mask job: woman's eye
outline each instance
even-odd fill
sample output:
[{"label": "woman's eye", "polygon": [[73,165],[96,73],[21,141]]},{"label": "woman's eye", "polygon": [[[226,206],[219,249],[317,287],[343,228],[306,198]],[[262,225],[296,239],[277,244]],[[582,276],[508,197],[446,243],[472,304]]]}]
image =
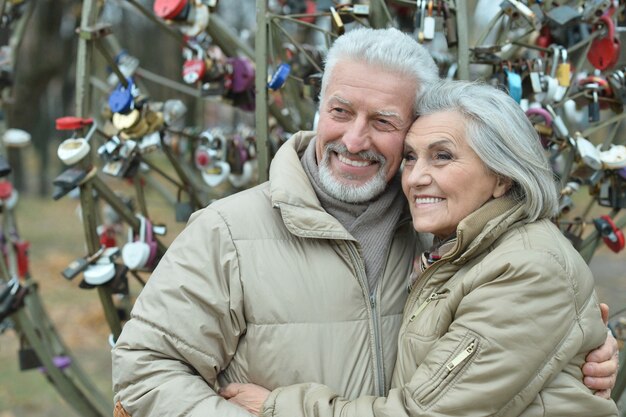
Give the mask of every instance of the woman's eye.
[{"label": "woman's eye", "polygon": [[403,161],[406,163],[408,163],[416,161],[416,159],[413,153],[407,152],[406,151],[403,155]]},{"label": "woman's eye", "polygon": [[437,160],[450,160],[452,159],[452,155],[450,153],[446,152],[437,152],[434,157]]}]

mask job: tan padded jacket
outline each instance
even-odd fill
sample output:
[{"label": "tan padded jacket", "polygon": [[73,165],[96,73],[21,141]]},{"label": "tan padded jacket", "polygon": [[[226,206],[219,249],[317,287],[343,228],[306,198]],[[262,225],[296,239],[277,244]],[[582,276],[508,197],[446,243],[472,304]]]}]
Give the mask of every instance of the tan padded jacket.
[{"label": "tan padded jacket", "polygon": [[216,385],[231,382],[252,382],[271,388],[307,381],[317,381],[348,397],[385,393],[390,385],[411,261],[419,249],[407,209],[395,233],[384,274],[370,300],[358,244],[340,224],[322,208],[301,165],[299,157],[313,136],[311,132],[297,134],[281,147],[272,164],[269,182],[221,200],[194,214],[188,225],[170,247],[140,295],[113,351],[113,379],[115,398],[132,417],[154,416],[249,416],[245,412],[215,394]]},{"label": "tan padded jacket", "polygon": [[383,417],[517,416],[532,417],[575,417],[618,416],[614,402],[596,396],[582,384],[582,364],[587,353],[604,342],[606,335],[593,287],[593,279],[587,265],[554,225],[545,219],[523,226],[524,211],[507,196],[488,203],[463,221],[457,229],[458,242],[455,248],[425,271],[415,284],[406,305],[399,341],[398,358],[390,393],[386,398],[364,397],[349,402],[327,387],[316,384],[302,384],[274,390],[264,405],[263,416],[292,417]]}]

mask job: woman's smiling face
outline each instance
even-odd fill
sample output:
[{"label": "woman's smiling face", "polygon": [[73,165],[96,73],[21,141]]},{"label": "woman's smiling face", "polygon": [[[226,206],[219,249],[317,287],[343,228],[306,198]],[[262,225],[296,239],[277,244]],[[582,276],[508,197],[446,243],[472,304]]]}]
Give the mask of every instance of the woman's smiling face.
[{"label": "woman's smiling face", "polygon": [[459,223],[466,217],[492,198],[497,198],[505,194],[509,187],[509,181],[502,180],[487,168],[470,146],[466,137],[466,124],[462,115],[454,111],[443,111],[419,117],[407,134],[404,147],[404,168],[402,174],[402,186],[409,203],[415,231],[432,233],[439,237],[445,237],[454,233]]}]

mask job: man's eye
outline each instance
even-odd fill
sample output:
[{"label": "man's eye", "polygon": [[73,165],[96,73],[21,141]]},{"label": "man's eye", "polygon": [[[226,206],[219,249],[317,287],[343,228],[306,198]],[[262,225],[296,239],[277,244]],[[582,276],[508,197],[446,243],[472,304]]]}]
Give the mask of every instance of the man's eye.
[{"label": "man's eye", "polygon": [[381,130],[386,130],[386,131],[395,129],[395,125],[391,122],[389,120],[383,119],[376,119],[375,122],[376,127]]}]

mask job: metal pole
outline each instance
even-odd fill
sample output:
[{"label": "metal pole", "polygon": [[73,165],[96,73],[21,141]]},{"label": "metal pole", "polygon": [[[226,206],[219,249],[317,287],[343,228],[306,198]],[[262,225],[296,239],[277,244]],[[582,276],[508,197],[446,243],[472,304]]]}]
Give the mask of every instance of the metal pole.
[{"label": "metal pole", "polygon": [[268,179],[269,159],[269,149],[268,145],[269,137],[267,105],[268,96],[267,91],[267,79],[268,75],[267,64],[267,31],[268,27],[267,14],[267,5],[266,0],[256,0],[257,26],[257,30],[255,42],[255,52],[256,72],[255,76],[256,104],[256,130],[258,158],[258,174],[259,182],[263,182]]},{"label": "metal pole", "polygon": [[458,40],[458,78],[462,80],[469,80],[469,49],[468,40],[469,32],[468,34],[467,9],[467,4],[466,0],[457,0],[456,5],[456,16]]}]

